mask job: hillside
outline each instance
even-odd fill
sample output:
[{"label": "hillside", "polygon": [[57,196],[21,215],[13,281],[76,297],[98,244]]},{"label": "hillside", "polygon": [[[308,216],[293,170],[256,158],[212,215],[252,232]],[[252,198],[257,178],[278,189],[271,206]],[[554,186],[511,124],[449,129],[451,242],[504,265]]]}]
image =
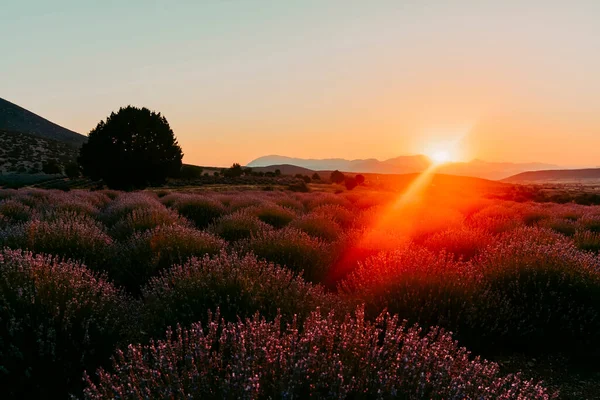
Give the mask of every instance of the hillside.
[{"label": "hillside", "polygon": [[265,167],[252,167],[253,172],[274,172],[278,169],[284,175],[294,175],[298,174],[307,175],[311,176],[316,171],[309,169],[305,168],[287,164],[283,164],[279,165],[272,165]]},{"label": "hillside", "polygon": [[29,173],[37,173],[41,172],[43,164],[49,160],[55,160],[63,167],[70,162],[75,161],[78,155],[78,149],[67,143],[25,133],[0,130],[0,174]]},{"label": "hillside", "polygon": [[592,182],[596,181],[600,184],[600,168],[591,168],[587,169],[572,169],[535,171],[531,171],[520,173],[504,179],[505,182],[516,183],[563,183],[586,182]]},{"label": "hillside", "polygon": [[[311,170],[324,171],[340,170],[346,172],[388,174],[405,174],[422,172],[431,166],[431,161],[423,155],[402,156],[382,161],[375,159],[365,159],[349,160],[337,158],[329,159],[308,159],[296,158],[274,155],[257,158],[249,163],[248,167],[266,167],[276,165],[291,165]],[[533,170],[542,170],[557,169],[556,165],[537,163],[523,163],[489,162],[478,160],[473,160],[468,162],[449,163],[438,168],[437,172],[451,175],[468,176],[496,180],[503,179],[522,172]]]},{"label": "hillside", "polygon": [[83,143],[87,140],[87,137],[62,127],[23,108],[4,99],[0,98],[0,130],[25,133],[65,143],[78,148]]}]

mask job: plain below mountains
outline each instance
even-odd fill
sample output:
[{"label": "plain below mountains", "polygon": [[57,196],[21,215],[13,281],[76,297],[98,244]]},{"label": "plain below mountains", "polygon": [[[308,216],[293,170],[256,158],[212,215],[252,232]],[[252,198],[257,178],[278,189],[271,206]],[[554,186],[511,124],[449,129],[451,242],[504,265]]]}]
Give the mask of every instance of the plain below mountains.
[{"label": "plain below mountains", "polygon": [[[314,171],[329,171],[338,170],[346,172],[363,173],[396,174],[406,174],[422,172],[431,166],[431,162],[428,157],[421,155],[402,156],[382,161],[375,159],[364,159],[348,160],[339,158],[325,159],[309,159],[295,158],[276,155],[271,155],[258,158],[249,163],[247,167],[266,167],[287,165],[299,167]],[[555,165],[539,163],[523,163],[489,162],[475,159],[469,162],[448,163],[439,167],[436,172],[444,174],[475,177],[494,180],[500,180],[527,171],[550,170],[560,168]]]}]

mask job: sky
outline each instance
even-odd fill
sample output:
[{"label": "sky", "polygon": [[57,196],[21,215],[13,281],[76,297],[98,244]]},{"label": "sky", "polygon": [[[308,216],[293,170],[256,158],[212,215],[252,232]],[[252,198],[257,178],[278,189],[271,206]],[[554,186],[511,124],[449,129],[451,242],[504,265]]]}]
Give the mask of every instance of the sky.
[{"label": "sky", "polygon": [[482,159],[487,161],[542,162],[567,166],[600,166],[600,1],[506,1],[266,0],[126,1],[4,0],[0,11],[0,96],[67,128],[86,134],[111,112],[129,104],[161,112],[167,118],[183,150],[186,164],[226,166],[236,162],[243,164],[268,153],[307,158],[388,158],[450,149],[454,160]]}]

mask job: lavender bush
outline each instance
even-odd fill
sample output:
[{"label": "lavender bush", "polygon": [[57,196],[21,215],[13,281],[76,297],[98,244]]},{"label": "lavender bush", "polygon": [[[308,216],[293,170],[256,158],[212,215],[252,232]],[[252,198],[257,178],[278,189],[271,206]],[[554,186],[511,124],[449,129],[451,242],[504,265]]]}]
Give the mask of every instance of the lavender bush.
[{"label": "lavender bush", "polygon": [[205,324],[195,324],[189,329],[177,328],[175,332],[167,331],[167,339],[157,341],[145,346],[130,345],[125,352],[117,351],[111,373],[101,368],[97,373],[97,379],[87,377],[86,399],[193,398],[251,399],[270,398],[372,398],[435,399],[550,399],[554,397],[542,385],[522,379],[519,375],[500,375],[498,365],[476,358],[471,360],[469,352],[459,347],[446,332],[435,328],[423,337],[418,327],[408,328],[395,317],[384,313],[373,323],[367,322],[359,309],[353,316],[348,315],[342,323],[332,316],[315,312],[305,322],[303,331],[293,323],[283,330],[279,319],[269,323],[258,316],[235,323],[222,322],[218,313],[209,317]]}]

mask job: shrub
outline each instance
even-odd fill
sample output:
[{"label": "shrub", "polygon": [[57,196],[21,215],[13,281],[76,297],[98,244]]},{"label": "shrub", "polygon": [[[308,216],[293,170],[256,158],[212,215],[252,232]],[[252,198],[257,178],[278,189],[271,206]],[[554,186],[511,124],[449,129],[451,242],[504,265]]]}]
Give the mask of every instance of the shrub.
[{"label": "shrub", "polygon": [[12,226],[0,231],[0,244],[16,249],[26,249],[34,252],[50,254],[81,261],[91,268],[102,268],[108,260],[111,251],[112,239],[106,234],[102,225],[87,217],[82,217],[75,214],[63,214],[54,219],[41,221],[35,220],[22,224]]},{"label": "shrub", "polygon": [[304,204],[300,201],[295,198],[284,196],[286,197],[281,197],[274,201],[278,205],[297,212],[303,212],[304,210]]},{"label": "shrub", "polygon": [[586,251],[600,252],[600,233],[596,233],[587,231],[578,231],[574,236],[574,241],[576,246],[580,249]]},{"label": "shrub", "polygon": [[243,249],[253,252],[259,257],[275,263],[289,268],[297,273],[302,273],[306,280],[317,283],[322,281],[326,274],[331,257],[327,245],[323,242],[310,236],[304,232],[294,228],[288,227],[278,231],[272,230],[263,230],[259,234],[248,240],[243,241],[240,246]]},{"label": "shrub", "polygon": [[276,228],[281,228],[287,225],[295,218],[296,214],[292,210],[282,207],[275,205],[267,204],[263,204],[263,205],[251,208],[247,211],[257,216],[259,220],[260,220]]},{"label": "shrub", "polygon": [[575,222],[571,220],[567,219],[560,218],[552,217],[541,221],[537,224],[541,227],[550,229],[566,236],[573,236],[577,230],[577,226]]},{"label": "shrub", "polygon": [[123,219],[135,210],[150,210],[148,209],[160,210],[165,208],[158,200],[147,193],[141,192],[124,193],[122,192],[101,212],[99,218],[109,226],[112,226]]},{"label": "shrub", "polygon": [[331,218],[317,214],[307,214],[293,221],[291,226],[299,229],[307,233],[311,236],[328,242],[335,241],[340,235],[342,231],[340,226]]},{"label": "shrub", "polygon": [[28,221],[33,215],[34,211],[28,206],[16,200],[10,199],[6,200],[0,201],[0,215],[4,216],[7,220],[13,223],[24,222]]},{"label": "shrub", "polygon": [[178,225],[162,225],[141,234],[137,233],[124,243],[118,245],[115,252],[113,264],[110,272],[114,279],[132,292],[137,292],[143,284],[147,282],[149,278],[158,274],[162,269],[169,268],[173,265],[182,263],[192,256],[202,256],[206,254],[217,254],[228,244],[214,235],[191,228]]},{"label": "shrub", "polygon": [[201,167],[193,165],[183,164],[179,172],[179,178],[189,180],[195,179],[199,179],[202,176],[203,170]]},{"label": "shrub", "polygon": [[355,178],[353,177],[346,177],[344,181],[345,186],[347,190],[353,190],[358,184]]},{"label": "shrub", "polygon": [[210,198],[194,195],[187,195],[189,196],[183,197],[174,203],[173,206],[179,213],[181,215],[193,222],[198,228],[203,229],[227,212],[224,205],[218,201]]},{"label": "shrub", "polygon": [[587,230],[594,233],[600,233],[600,215],[596,215],[590,214],[592,215],[584,215],[578,220],[578,224],[582,229]]},{"label": "shrub", "polygon": [[145,320],[147,324],[146,332],[151,332],[156,335],[162,334],[167,326],[174,326],[179,323],[185,326],[202,319],[209,309],[220,309],[221,315],[229,321],[236,321],[238,317],[243,318],[250,317],[257,311],[271,320],[280,313],[284,323],[291,322],[296,316],[302,321],[319,306],[327,310],[340,307],[336,296],[325,293],[321,287],[311,285],[288,270],[263,261],[259,261],[252,255],[241,257],[235,254],[231,255],[222,252],[213,258],[193,258],[185,264],[162,272],[159,276],[151,279],[147,286],[142,289]]},{"label": "shrub", "polygon": [[493,239],[490,235],[480,230],[463,228],[450,229],[440,232],[434,234],[425,240],[423,246],[433,251],[444,251],[455,256],[457,258],[465,260],[470,260],[482,252],[486,247],[492,243]]},{"label": "shrub", "polygon": [[360,263],[357,269],[348,276],[340,285],[340,290],[345,296],[365,303],[367,314],[374,318],[385,309],[412,323],[417,322],[424,326],[440,325],[456,331],[460,328],[472,302],[474,277],[469,264],[457,262],[444,253],[438,254],[413,245],[401,249],[388,252],[383,252]]},{"label": "shrub", "polygon": [[307,320],[301,332],[293,325],[283,331],[278,320],[267,322],[257,316],[244,322],[230,323],[220,322],[218,313],[203,325],[199,323],[188,329],[177,328],[176,332],[167,331],[167,339],[144,346],[131,344],[125,353],[117,351],[112,373],[99,369],[97,384],[87,377],[86,398],[92,400],[117,398],[124,399],[137,399],[140,393],[149,398],[279,398],[384,398],[425,399],[473,398],[482,399],[551,399],[551,394],[539,384],[524,380],[518,375],[501,376],[497,365],[477,358],[470,360],[470,354],[463,348],[459,348],[450,335],[435,329],[424,337],[418,328],[408,328],[395,317],[383,315],[373,324],[366,321],[359,311],[355,316],[347,316],[343,322],[337,322],[332,315],[324,317],[316,312]]},{"label": "shrub", "polygon": [[0,385],[6,398],[67,398],[69,393],[75,394],[81,389],[83,372],[97,367],[108,361],[117,343],[126,332],[127,323],[131,323],[130,300],[102,277],[94,274],[81,265],[71,262],[59,262],[51,257],[37,256],[17,250],[0,250],[0,336]]},{"label": "shrub", "polygon": [[241,210],[232,214],[226,215],[217,220],[214,225],[210,226],[210,231],[230,242],[246,239],[257,234],[263,230],[268,230],[270,226],[245,210]]},{"label": "shrub", "polygon": [[123,239],[128,237],[137,232],[144,232],[159,226],[179,224],[180,225],[186,225],[188,221],[181,217],[174,211],[163,208],[150,208],[146,209],[135,209],[114,225],[111,229],[111,235],[116,238]]},{"label": "shrub", "polygon": [[334,170],[330,175],[330,181],[333,183],[339,184],[344,182],[345,178],[345,175],[341,172],[337,170]]},{"label": "shrub", "polygon": [[348,228],[352,226],[356,218],[354,214],[349,210],[342,206],[334,204],[328,204],[319,206],[313,209],[312,214],[315,215],[325,216],[331,218],[336,222],[343,228]]},{"label": "shrub", "polygon": [[481,345],[487,349],[496,347],[519,351],[551,353],[564,352],[572,355],[579,351],[591,353],[598,350],[597,337],[600,333],[600,258],[578,251],[569,240],[554,237],[540,229],[522,229],[506,235],[481,256],[479,263],[483,276],[479,286],[484,300],[478,303],[481,308],[480,333]]},{"label": "shrub", "polygon": [[226,177],[240,177],[243,173],[244,172],[240,164],[236,163],[234,163],[231,167],[225,170],[224,169],[223,175]]}]

